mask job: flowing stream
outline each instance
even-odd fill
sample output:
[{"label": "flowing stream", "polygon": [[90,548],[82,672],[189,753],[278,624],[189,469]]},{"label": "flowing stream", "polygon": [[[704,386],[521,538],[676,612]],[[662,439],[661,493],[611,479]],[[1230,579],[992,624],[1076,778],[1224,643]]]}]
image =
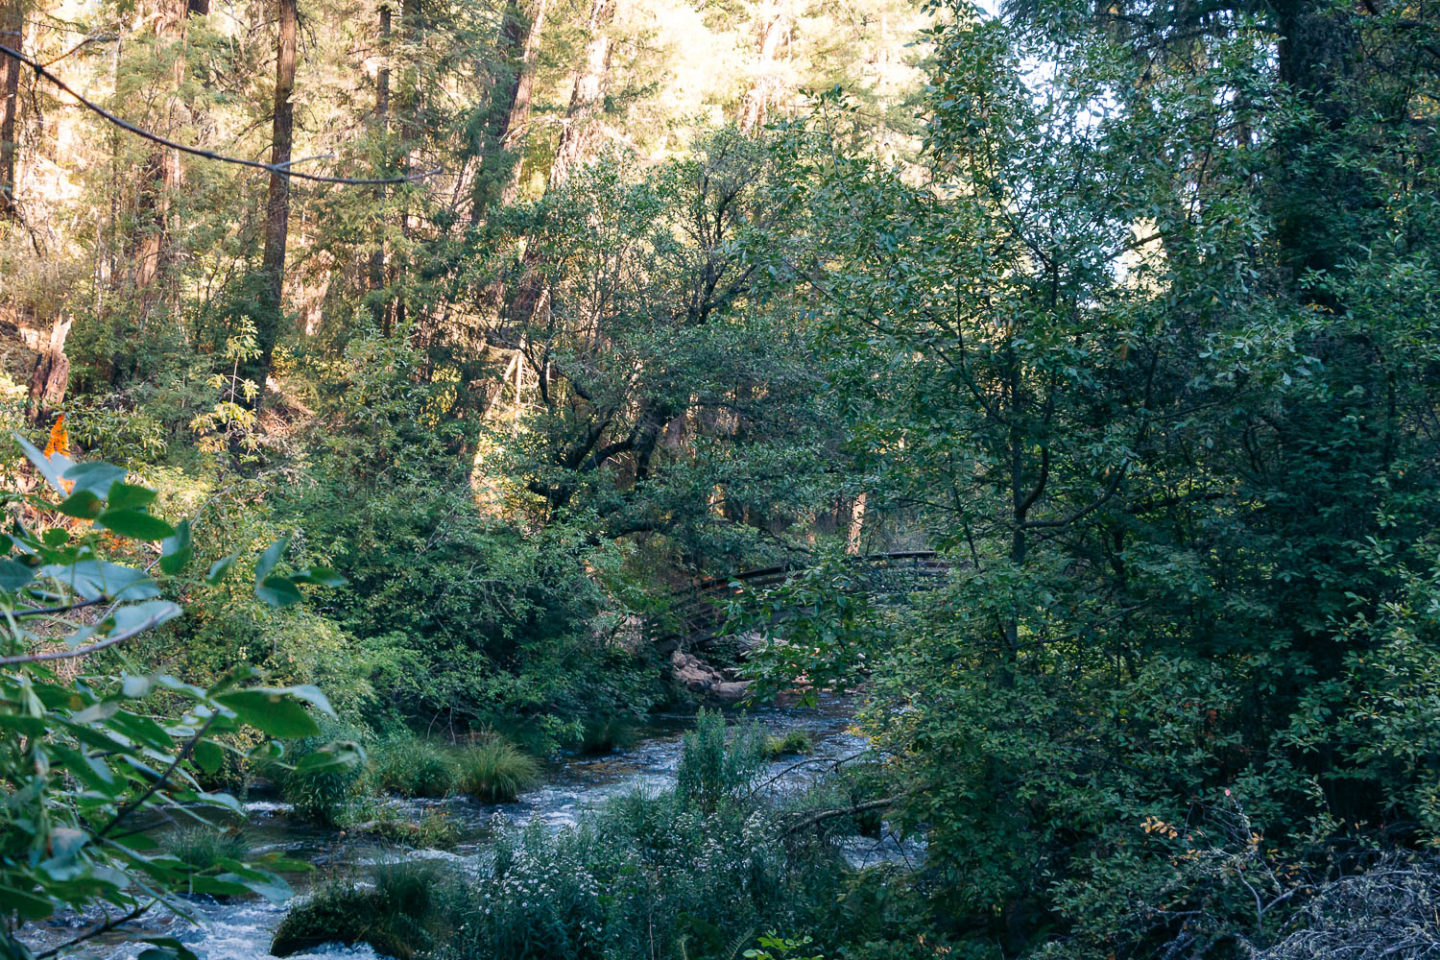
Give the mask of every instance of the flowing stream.
[{"label": "flowing stream", "polygon": [[[584,810],[614,796],[636,791],[657,792],[673,786],[684,732],[694,724],[692,716],[652,716],[633,747],[603,757],[567,757],[551,765],[544,784],[509,804],[483,804],[464,798],[383,801],[411,820],[440,808],[458,829],[463,841],[452,850],[417,850],[315,828],[293,820],[284,804],[262,801],[249,803],[245,832],[254,855],[277,851],[315,865],[313,871],[288,878],[300,898],[316,883],[374,862],[410,859],[444,859],[462,870],[474,870],[496,831],[519,828],[537,819],[558,829],[575,823]],[[198,926],[165,915],[153,919],[148,933],[178,937],[203,960],[254,960],[270,956],[269,943],[288,906],[259,899],[216,901],[204,897],[193,904]],[[816,750],[805,757],[786,757],[772,763],[759,781],[778,794],[802,789],[834,766],[834,761],[864,753],[868,743],[850,730],[853,703],[840,698],[827,698],[815,708],[766,708],[748,715],[775,736],[797,729],[809,732]],[[845,843],[845,853],[854,865],[863,866],[886,860],[909,860],[921,853],[917,844],[855,837]],[[55,919],[34,941],[37,950],[63,943],[96,921],[95,917]],[[367,946],[328,945],[296,958],[342,957],[375,960],[377,954]],[[101,942],[92,947],[92,956],[106,960],[132,960],[144,945]]]}]

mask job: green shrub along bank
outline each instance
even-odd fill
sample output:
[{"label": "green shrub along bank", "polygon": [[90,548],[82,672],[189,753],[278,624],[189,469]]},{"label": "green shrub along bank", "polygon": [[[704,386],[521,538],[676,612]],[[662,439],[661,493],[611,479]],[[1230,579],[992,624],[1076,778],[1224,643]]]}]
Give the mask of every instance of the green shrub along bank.
[{"label": "green shrub along bank", "polygon": [[192,870],[203,871],[219,866],[226,860],[241,861],[247,859],[249,845],[243,833],[238,830],[198,826],[178,830],[162,838],[161,845],[166,851]]},{"label": "green shrub along bank", "polygon": [[780,737],[767,737],[764,747],[764,754],[769,759],[778,759],[783,757],[807,755],[813,752],[814,746],[812,738],[805,730],[793,730]]}]

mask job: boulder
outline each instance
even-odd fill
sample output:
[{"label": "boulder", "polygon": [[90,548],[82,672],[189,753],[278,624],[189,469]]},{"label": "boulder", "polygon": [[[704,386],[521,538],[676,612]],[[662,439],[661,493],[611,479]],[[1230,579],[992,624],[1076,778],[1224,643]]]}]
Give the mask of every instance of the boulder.
[{"label": "boulder", "polygon": [[711,665],[690,654],[677,650],[672,654],[671,661],[672,675],[676,681],[692,691],[706,694],[719,699],[730,701],[742,699],[748,693],[748,682],[727,679],[726,675]]}]

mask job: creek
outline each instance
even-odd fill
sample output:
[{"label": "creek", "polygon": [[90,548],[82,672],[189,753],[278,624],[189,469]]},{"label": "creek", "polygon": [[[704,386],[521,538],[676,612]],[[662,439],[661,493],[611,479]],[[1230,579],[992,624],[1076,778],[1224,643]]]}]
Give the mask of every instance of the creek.
[{"label": "creek", "polygon": [[[544,784],[509,804],[483,804],[463,797],[429,800],[392,798],[382,801],[402,817],[414,821],[442,809],[463,840],[451,850],[412,849],[311,826],[290,817],[287,805],[269,801],[250,801],[244,828],[253,855],[275,852],[313,864],[314,870],[288,878],[298,898],[324,879],[345,876],[375,862],[414,859],[445,859],[461,871],[476,872],[497,831],[516,830],[538,819],[557,830],[575,824],[585,810],[615,796],[638,791],[654,793],[673,787],[684,733],[694,725],[692,716],[660,715],[649,717],[633,747],[600,757],[563,757],[550,764]],[[192,903],[196,924],[165,913],[150,919],[144,934],[177,937],[203,960],[257,960],[271,956],[268,946],[289,905],[256,899],[218,901],[199,897]],[[805,757],[785,757],[771,763],[757,781],[779,796],[801,790],[834,767],[834,762],[866,752],[869,744],[851,729],[853,702],[830,696],[813,708],[764,708],[747,714],[775,737],[796,729],[809,733],[815,750]],[[913,861],[923,852],[917,842],[901,842],[889,834],[878,840],[853,836],[841,844],[853,866],[861,867],[885,861]],[[72,916],[54,920],[29,939],[38,951],[68,941],[98,918]],[[296,956],[298,960],[344,957],[354,960],[376,960],[377,955],[369,946],[328,945]],[[133,960],[145,946],[134,942],[134,927],[128,942],[94,943],[90,956],[107,960]]]}]

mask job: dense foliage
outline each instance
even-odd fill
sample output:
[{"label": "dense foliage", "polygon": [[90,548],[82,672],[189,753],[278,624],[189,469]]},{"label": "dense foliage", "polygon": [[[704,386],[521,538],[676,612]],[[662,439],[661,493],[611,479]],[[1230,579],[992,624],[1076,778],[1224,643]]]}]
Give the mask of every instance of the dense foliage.
[{"label": "dense foliage", "polygon": [[[808,750],[701,718],[669,793],[620,801],[570,831],[533,830],[501,841],[476,884],[394,872],[367,886],[332,882],[291,915],[281,946],[298,950],[327,938],[437,956],[1219,957],[1318,955],[1325,943],[1380,957],[1420,949],[1412,927],[1364,911],[1424,914],[1440,831],[1440,17],[1416,0],[1012,0],[996,10],[959,0],[661,2],[656,0],[145,2],[0,0],[0,221],[0,419],[29,440],[8,459],[0,691],[7,843],[0,884],[10,932],[61,908],[279,885],[208,834],[152,856],[115,825],[146,809],[228,802],[220,791],[260,783],[319,828],[448,843],[443,822],[397,824],[380,795],[508,802],[540,782],[545,756],[615,748],[644,714],[749,680],[752,697],[854,690],[875,757],[783,811],[749,793],[763,759]],[[837,854],[834,832],[882,825],[926,842],[915,870],[855,871]],[[178,152],[62,97],[40,72],[21,90],[17,55],[85,86],[96,105],[161,136],[270,169]],[[933,549],[924,581],[881,588],[860,553]],[[693,620],[696,582],[728,602],[722,630]],[[222,573],[256,554],[256,582]],[[737,570],[775,569],[724,589]]]}]

